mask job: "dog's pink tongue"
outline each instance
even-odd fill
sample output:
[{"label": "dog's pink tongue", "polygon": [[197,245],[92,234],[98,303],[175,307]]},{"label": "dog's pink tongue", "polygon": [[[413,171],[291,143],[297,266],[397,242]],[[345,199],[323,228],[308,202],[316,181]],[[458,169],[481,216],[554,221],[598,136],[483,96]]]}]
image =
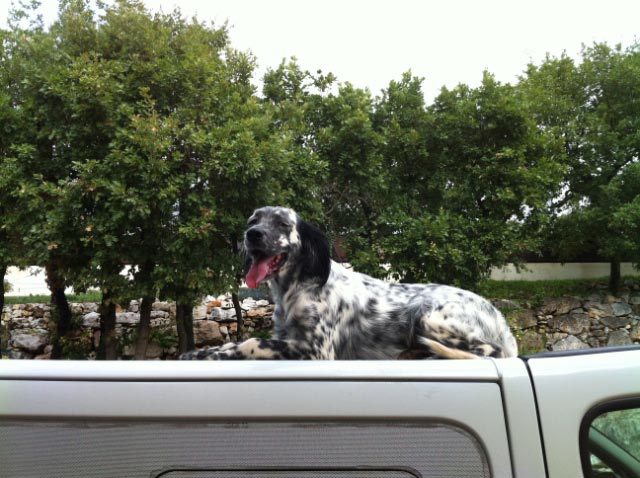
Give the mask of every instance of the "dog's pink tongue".
[{"label": "dog's pink tongue", "polygon": [[248,288],[257,288],[260,282],[263,281],[268,274],[268,263],[269,259],[261,261],[254,261],[249,270],[245,278]]}]

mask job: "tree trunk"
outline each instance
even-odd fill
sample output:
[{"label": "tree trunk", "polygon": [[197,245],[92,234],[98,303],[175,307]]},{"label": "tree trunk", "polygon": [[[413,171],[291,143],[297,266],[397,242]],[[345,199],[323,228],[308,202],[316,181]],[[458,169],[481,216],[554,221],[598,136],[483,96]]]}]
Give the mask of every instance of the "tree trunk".
[{"label": "tree trunk", "polygon": [[99,305],[100,321],[100,341],[97,353],[97,359],[102,360],[117,360],[116,322],[116,305],[109,291],[103,293],[101,304]]},{"label": "tree trunk", "polygon": [[149,296],[142,297],[142,300],[140,306],[140,321],[137,328],[137,332],[135,352],[134,360],[144,360],[146,357],[146,353],[150,335],[151,325],[151,311],[154,298]]},{"label": "tree trunk", "polygon": [[232,293],[232,300],[236,314],[237,324],[237,335],[238,341],[242,341],[244,330],[244,324],[242,312],[238,295],[237,293]]},{"label": "tree trunk", "polygon": [[53,348],[51,354],[52,359],[62,359],[62,348],[60,339],[68,334],[71,330],[72,318],[71,310],[65,294],[65,290],[66,286],[64,278],[60,275],[55,263],[52,261],[45,265],[46,281],[51,293],[51,301],[54,309],[53,318],[56,325],[56,329],[53,335],[52,340]]},{"label": "tree trunk", "polygon": [[[5,296],[5,286],[4,280],[5,276],[8,266],[5,264],[1,264],[0,267],[0,319],[1,317],[4,306]],[[2,350],[8,349],[8,343],[3,345],[2,340],[3,334],[0,333],[0,359]],[[7,334],[8,337],[8,331]]]},{"label": "tree trunk", "polygon": [[615,296],[618,294],[620,288],[621,280],[621,261],[617,258],[611,260],[610,265],[609,288],[610,293]]},{"label": "tree trunk", "polygon": [[4,306],[5,296],[5,281],[4,283],[6,273],[8,266],[5,264],[1,264],[0,267],[0,316],[1,314]]},{"label": "tree trunk", "polygon": [[140,306],[140,321],[137,330],[137,335],[134,359],[143,361],[146,357],[146,353],[150,335],[151,323],[151,311],[153,302],[156,296],[148,292],[152,287],[152,277],[155,267],[155,263],[150,260],[146,260],[142,265],[139,278],[146,292],[142,299]]},{"label": "tree trunk", "polygon": [[[237,293],[232,293],[232,301],[236,313],[237,329],[237,335],[238,341],[242,340],[242,336],[244,332],[244,323],[239,298]],[[239,252],[238,242],[234,236],[232,243],[232,247],[234,255],[238,256]],[[236,284],[239,286],[242,282],[243,278],[242,274],[238,273],[236,275]]]},{"label": "tree trunk", "polygon": [[176,303],[176,320],[177,326],[179,355],[181,354],[194,349],[195,347],[193,329],[193,310],[191,303],[185,303],[178,301]]},{"label": "tree trunk", "polygon": [[182,308],[177,302],[176,305],[176,327],[178,339],[178,353],[180,354],[184,353],[188,351],[187,345],[186,332]]}]

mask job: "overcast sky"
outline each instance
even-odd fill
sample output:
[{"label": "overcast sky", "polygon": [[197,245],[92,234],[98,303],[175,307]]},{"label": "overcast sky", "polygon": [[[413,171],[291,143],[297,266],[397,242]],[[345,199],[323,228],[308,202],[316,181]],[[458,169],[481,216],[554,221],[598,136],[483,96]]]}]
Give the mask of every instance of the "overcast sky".
[{"label": "overcast sky", "polygon": [[[358,87],[368,87],[375,96],[393,79],[399,79],[404,71],[411,70],[413,74],[425,78],[424,89],[429,102],[443,86],[452,87],[459,83],[477,86],[485,69],[495,74],[500,82],[514,82],[530,61],[540,62],[547,52],[558,56],[564,51],[574,57],[578,56],[582,45],[600,41],[627,46],[640,39],[640,0],[578,0],[545,0],[528,1],[508,0],[340,0],[144,0],[151,10],[171,11],[177,4],[185,15],[197,15],[200,20],[210,20],[219,25],[229,22],[232,45],[239,50],[250,50],[257,58],[259,65],[257,75],[259,79],[267,68],[277,66],[283,58],[297,57],[303,68],[313,71],[333,72],[341,82],[349,81]],[[56,17],[56,0],[44,0],[42,9],[47,22]],[[4,24],[10,0],[1,0],[0,20]]]}]

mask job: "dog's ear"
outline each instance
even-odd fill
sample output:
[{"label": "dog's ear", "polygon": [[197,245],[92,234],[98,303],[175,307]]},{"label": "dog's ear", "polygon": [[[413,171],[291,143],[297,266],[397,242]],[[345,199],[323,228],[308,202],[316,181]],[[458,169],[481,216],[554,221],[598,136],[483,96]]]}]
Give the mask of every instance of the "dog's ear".
[{"label": "dog's ear", "polygon": [[325,234],[314,226],[298,218],[297,229],[301,239],[301,260],[300,280],[312,280],[318,282],[322,286],[327,282],[331,268],[331,262],[329,242]]}]

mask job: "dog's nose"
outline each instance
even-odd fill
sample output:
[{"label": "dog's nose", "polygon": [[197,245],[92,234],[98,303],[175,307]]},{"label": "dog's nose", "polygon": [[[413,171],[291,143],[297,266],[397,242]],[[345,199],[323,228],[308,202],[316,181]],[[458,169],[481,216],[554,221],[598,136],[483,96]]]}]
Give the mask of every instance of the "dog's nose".
[{"label": "dog's nose", "polygon": [[250,229],[246,231],[246,235],[247,241],[254,243],[262,239],[263,235],[264,235],[262,231],[256,228],[250,228]]}]

